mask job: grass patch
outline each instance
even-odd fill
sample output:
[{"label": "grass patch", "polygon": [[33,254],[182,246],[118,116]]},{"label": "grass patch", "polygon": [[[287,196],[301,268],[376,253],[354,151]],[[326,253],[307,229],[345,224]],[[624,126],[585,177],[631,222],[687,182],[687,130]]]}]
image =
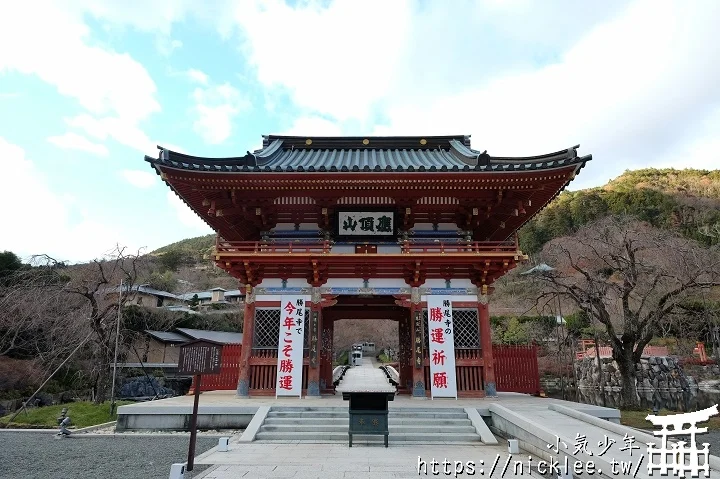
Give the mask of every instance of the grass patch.
[{"label": "grass patch", "polygon": [[[633,410],[621,410],[621,424],[640,429],[653,430],[655,427],[648,421],[644,418],[654,413],[650,410],[641,411]],[[720,417],[711,417],[707,422],[697,424],[698,427],[707,427],[709,431],[720,430]],[[670,414],[676,414],[679,412],[663,409],[658,412],[659,417]]]},{"label": "grass patch", "polygon": [[[57,419],[61,414],[62,408],[68,407],[68,415],[71,419],[71,426],[78,428],[86,427],[113,421],[117,419],[117,409],[113,416],[110,415],[110,402],[106,402],[98,405],[91,402],[76,402],[65,404],[41,407],[39,408],[31,408],[21,412],[15,417],[10,427],[58,428]],[[5,425],[12,415],[12,414],[0,418],[0,424]],[[130,401],[116,401],[116,406],[119,406],[133,403]]]},{"label": "grass patch", "polygon": [[384,354],[385,353],[380,353],[382,354],[379,354],[378,359],[381,363],[385,364],[386,363],[390,363],[392,362],[391,358]]}]

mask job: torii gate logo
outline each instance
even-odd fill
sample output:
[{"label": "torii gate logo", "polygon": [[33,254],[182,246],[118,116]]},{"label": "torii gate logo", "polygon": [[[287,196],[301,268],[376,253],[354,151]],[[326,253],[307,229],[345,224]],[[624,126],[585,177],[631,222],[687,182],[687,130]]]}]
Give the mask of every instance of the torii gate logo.
[{"label": "torii gate logo", "polygon": [[[699,477],[699,472],[703,471],[705,477],[710,477],[709,454],[709,443],[703,443],[703,449],[697,449],[696,434],[707,432],[707,427],[697,428],[696,423],[706,421],[712,416],[719,415],[717,404],[709,408],[694,412],[662,416],[648,415],[645,419],[657,426],[662,426],[661,431],[654,431],[653,435],[661,437],[661,447],[657,449],[656,444],[648,443],[648,474],[653,476],[653,471],[659,471],[660,475],[666,476],[670,473],[684,478],[687,472],[693,477]],[[677,441],[668,448],[668,436],[689,436],[689,447],[686,447],[688,441]],[[653,458],[658,458],[660,462],[654,463]],[[668,426],[672,426],[672,430],[668,430]],[[700,465],[700,457],[704,459]],[[687,424],[689,428],[683,428]]]}]

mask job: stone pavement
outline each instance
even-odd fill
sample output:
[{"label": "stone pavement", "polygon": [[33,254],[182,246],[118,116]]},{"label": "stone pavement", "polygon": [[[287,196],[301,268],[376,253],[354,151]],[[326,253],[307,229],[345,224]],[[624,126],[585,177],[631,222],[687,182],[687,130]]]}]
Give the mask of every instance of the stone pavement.
[{"label": "stone pavement", "polygon": [[[386,449],[381,445],[350,448],[346,445],[333,444],[230,444],[229,452],[218,452],[214,449],[196,459],[195,464],[215,464],[200,476],[205,479],[233,479],[237,478],[258,479],[283,478],[290,477],[300,479],[365,479],[437,477],[542,477],[536,474],[530,475],[527,465],[527,453],[513,455],[505,474],[501,475],[503,467],[509,456],[506,445],[499,446],[479,445],[391,445]],[[514,460],[524,461],[524,475],[512,473]],[[418,471],[418,460],[426,461],[427,474]],[[475,474],[467,474],[467,461],[474,461]],[[431,462],[433,458],[440,463],[436,468],[437,474],[433,474]],[[450,461],[447,467],[449,474],[444,473],[442,464],[444,460]],[[490,472],[497,457],[498,462],[492,476]],[[463,470],[455,476],[456,467]]]},{"label": "stone pavement", "polygon": [[363,358],[363,362],[361,366],[357,367],[351,367],[347,372],[336,389],[336,393],[349,392],[386,392],[395,393],[396,387],[390,384],[384,372],[378,368],[371,358]]}]

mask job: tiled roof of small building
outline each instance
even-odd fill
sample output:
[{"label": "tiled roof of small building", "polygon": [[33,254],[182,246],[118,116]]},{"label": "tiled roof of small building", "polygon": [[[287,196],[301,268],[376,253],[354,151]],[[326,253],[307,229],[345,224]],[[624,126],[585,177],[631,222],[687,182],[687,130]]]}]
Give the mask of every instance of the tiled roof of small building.
[{"label": "tiled roof of small building", "polygon": [[577,157],[578,145],[549,154],[530,157],[496,157],[470,148],[470,137],[465,135],[425,137],[299,137],[268,135],[264,137],[263,148],[241,157],[229,158],[206,158],[187,155],[160,148],[159,158],[144,157],[150,163],[184,170],[225,173],[240,172],[383,172],[448,171],[527,171],[586,163],[592,156]]},{"label": "tiled roof of small building", "polygon": [[204,339],[226,344],[238,344],[242,343],[242,333],[219,331],[210,331],[187,328],[176,328],[176,331],[183,335],[193,339]]}]

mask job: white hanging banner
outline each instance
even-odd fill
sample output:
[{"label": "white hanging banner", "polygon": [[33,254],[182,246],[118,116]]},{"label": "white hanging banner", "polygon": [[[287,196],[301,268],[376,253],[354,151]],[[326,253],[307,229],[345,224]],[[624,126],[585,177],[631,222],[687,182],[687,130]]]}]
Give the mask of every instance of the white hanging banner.
[{"label": "white hanging banner", "polygon": [[276,391],[276,396],[296,396],[301,397],[302,391],[302,380],[305,321],[305,309],[306,297],[299,295],[281,295],[277,374]]},{"label": "white hanging banner", "polygon": [[452,315],[452,296],[443,296],[427,295],[428,315],[428,333],[431,392],[431,398],[440,397],[448,397],[457,399],[457,390],[455,360],[454,333],[454,325]]}]

